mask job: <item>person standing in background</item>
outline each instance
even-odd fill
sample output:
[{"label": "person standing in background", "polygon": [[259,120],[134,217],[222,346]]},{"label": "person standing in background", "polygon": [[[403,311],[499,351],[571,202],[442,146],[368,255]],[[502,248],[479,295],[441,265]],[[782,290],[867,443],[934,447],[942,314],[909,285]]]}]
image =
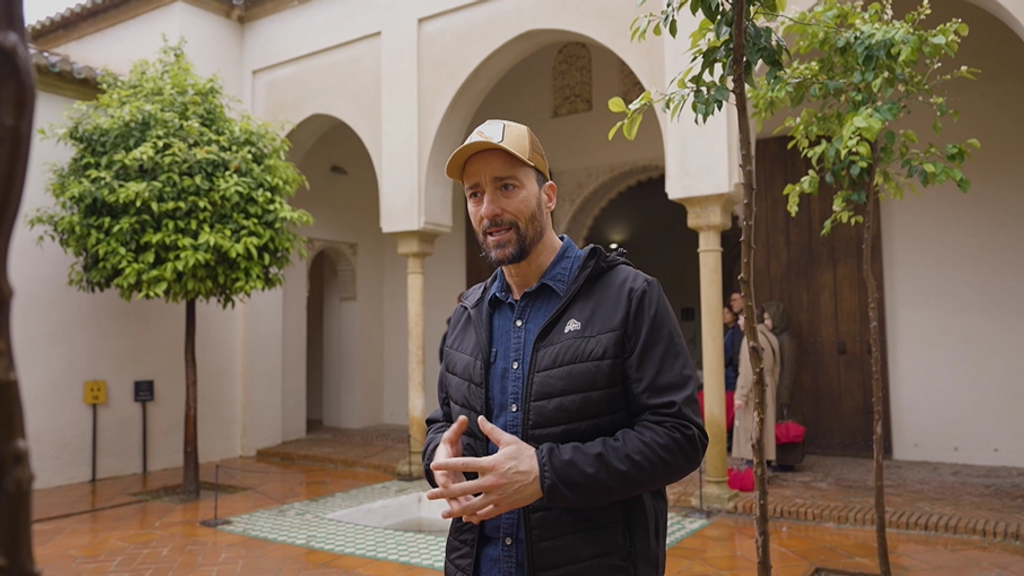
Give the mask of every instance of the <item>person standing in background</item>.
[{"label": "person standing in background", "polygon": [[[780,375],[779,350],[778,340],[764,323],[757,325],[758,335],[762,349],[762,361],[765,383],[765,400],[763,425],[764,455],[765,461],[774,461],[776,457],[775,432],[777,383]],[[732,456],[749,462],[753,460],[754,421],[753,404],[753,372],[749,354],[741,352],[737,386],[734,402],[736,414],[734,440],[731,452]],[[743,338],[740,350],[746,350],[748,346],[747,338]],[[745,319],[741,316],[738,323],[742,329]]]},{"label": "person standing in background", "polygon": [[725,329],[724,340],[726,410],[727,450],[731,450],[732,442],[734,418],[734,400],[739,370],[739,359],[743,334],[738,321],[740,316],[734,312],[730,306],[725,306],[723,310],[723,320]]},{"label": "person standing in background", "polygon": [[[783,303],[776,301],[765,303],[764,310],[765,326],[775,335],[778,341],[780,368],[777,391],[777,400],[776,413],[780,420],[790,420],[802,424],[802,419],[800,385],[797,376],[797,342],[788,328],[788,316]],[[775,471],[784,472],[795,470],[795,466],[803,463],[804,453],[804,442],[777,445]]]},{"label": "person standing in background", "polygon": [[733,292],[730,297],[729,306],[732,311],[737,317],[742,316],[744,312],[743,310],[745,302],[740,292]]}]

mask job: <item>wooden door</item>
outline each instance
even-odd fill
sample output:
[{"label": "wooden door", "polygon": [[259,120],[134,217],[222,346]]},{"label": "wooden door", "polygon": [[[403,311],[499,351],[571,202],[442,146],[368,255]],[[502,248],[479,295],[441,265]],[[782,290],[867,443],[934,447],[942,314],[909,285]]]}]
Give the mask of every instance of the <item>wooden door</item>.
[{"label": "wooden door", "polygon": [[[757,141],[757,188],[755,234],[756,249],[754,279],[757,304],[779,299],[787,307],[791,332],[798,342],[798,374],[804,423],[807,427],[806,448],[809,453],[834,455],[867,456],[872,453],[872,404],[867,293],[862,274],[862,226],[836,225],[829,236],[821,237],[822,225],[830,213],[832,194],[824,189],[819,197],[803,197],[797,217],[789,216],[784,189],[788,183],[795,182],[807,172],[808,165],[796,150],[787,149],[788,139],[784,137]],[[873,263],[875,276],[881,291],[882,275],[880,226],[875,226]],[[883,386],[887,391],[887,374],[883,358]],[[882,347],[885,351],[884,320],[882,321]],[[886,452],[890,451],[889,432],[886,432]]]}]

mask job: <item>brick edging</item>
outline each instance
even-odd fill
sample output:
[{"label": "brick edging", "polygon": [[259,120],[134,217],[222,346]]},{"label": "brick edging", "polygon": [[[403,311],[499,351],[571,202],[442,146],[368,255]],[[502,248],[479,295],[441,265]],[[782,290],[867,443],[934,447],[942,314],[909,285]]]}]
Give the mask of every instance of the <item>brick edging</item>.
[{"label": "brick edging", "polygon": [[[890,529],[946,535],[964,536],[982,538],[989,541],[1024,544],[1024,524],[973,517],[930,513],[921,511],[898,509],[886,509],[886,527]],[[845,505],[834,503],[816,503],[788,500],[769,501],[768,511],[770,518],[873,528],[876,517],[873,506],[861,505]],[[755,499],[743,498],[737,504],[736,513],[749,516],[755,516]]]}]

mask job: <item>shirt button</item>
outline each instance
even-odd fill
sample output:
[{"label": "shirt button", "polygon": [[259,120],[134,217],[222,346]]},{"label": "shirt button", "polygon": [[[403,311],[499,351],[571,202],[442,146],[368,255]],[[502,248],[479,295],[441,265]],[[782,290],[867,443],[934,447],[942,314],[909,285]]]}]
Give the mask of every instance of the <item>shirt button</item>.
[{"label": "shirt button", "polygon": [[515,322],[515,324],[517,327],[521,327],[523,325],[523,321],[521,319],[517,319]]},{"label": "shirt button", "polygon": [[516,412],[518,411],[518,407],[517,404],[513,404],[509,407],[512,412]]},{"label": "shirt button", "polygon": [[511,545],[513,541],[511,537],[506,537],[504,541],[506,545]]},{"label": "shirt button", "polygon": [[519,366],[519,363],[516,361],[515,360],[512,364],[512,366],[513,370],[517,370]]}]

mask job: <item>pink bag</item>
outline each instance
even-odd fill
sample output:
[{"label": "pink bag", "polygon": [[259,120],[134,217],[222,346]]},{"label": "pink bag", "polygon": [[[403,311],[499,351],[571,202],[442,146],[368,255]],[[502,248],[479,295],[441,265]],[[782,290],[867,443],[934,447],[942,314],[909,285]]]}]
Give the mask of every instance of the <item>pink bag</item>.
[{"label": "pink bag", "polygon": [[806,428],[795,421],[787,421],[776,422],[775,429],[776,444],[797,444],[803,442],[805,436]]},{"label": "pink bag", "polygon": [[741,469],[729,468],[727,472],[727,484],[730,489],[737,490],[743,492],[752,492],[754,489],[754,479],[753,468],[745,467]]}]

